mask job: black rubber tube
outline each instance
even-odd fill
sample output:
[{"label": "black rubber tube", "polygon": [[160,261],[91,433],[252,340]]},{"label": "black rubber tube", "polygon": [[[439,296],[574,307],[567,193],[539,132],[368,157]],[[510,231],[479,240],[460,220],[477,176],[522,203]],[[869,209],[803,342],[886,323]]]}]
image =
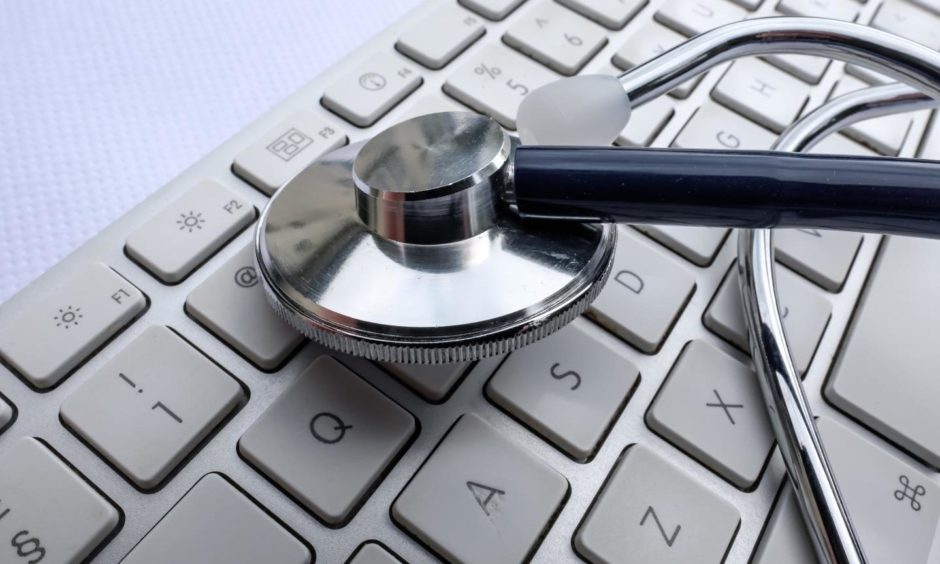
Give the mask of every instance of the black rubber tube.
[{"label": "black rubber tube", "polygon": [[514,190],[519,213],[524,217],[565,218],[582,221],[611,221],[627,223],[755,228],[789,227],[831,229],[933,237],[940,237],[940,162],[912,159],[801,154],[764,151],[711,151],[707,150],[549,147],[520,147],[515,151]]}]

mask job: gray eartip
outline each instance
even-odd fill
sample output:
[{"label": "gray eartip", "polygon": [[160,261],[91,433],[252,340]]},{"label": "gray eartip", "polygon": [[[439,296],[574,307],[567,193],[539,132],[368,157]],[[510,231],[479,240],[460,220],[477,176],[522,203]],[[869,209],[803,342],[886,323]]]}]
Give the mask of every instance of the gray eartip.
[{"label": "gray eartip", "polygon": [[521,142],[526,145],[561,145],[606,146],[612,143],[628,123],[631,113],[631,103],[618,78],[607,75],[584,75],[559,80],[534,90],[523,99],[517,115],[517,126]]}]

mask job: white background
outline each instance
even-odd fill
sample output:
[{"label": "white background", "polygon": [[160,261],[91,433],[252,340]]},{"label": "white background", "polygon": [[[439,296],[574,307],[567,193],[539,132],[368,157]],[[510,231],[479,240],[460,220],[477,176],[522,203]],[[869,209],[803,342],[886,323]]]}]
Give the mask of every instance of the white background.
[{"label": "white background", "polygon": [[0,303],[198,159],[336,61],[418,5],[421,0],[1,0],[0,5]]}]

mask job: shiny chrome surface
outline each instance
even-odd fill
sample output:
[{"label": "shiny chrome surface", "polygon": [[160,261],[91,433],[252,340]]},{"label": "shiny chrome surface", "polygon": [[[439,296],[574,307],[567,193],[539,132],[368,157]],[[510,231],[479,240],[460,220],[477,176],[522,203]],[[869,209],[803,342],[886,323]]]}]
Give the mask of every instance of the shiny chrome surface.
[{"label": "shiny chrome surface", "polygon": [[512,150],[512,139],[493,119],[467,112],[447,112],[419,116],[390,127],[367,142],[356,157],[352,173],[357,190],[355,194],[360,218],[375,233],[389,239],[405,243],[432,244],[453,242],[479,235],[494,225],[497,217],[497,198],[505,182]]},{"label": "shiny chrome surface", "polygon": [[[816,430],[800,381],[792,364],[777,306],[773,272],[773,253],[770,231],[744,231],[739,238],[739,267],[752,353],[758,368],[764,398],[789,475],[819,558],[824,562],[855,563],[866,559],[841,499]],[[620,76],[621,83],[634,106],[641,105],[717,65],[744,56],[784,53],[811,54],[859,64],[897,79],[933,99],[940,100],[940,54],[909,40],[855,24],[800,18],[766,18],[730,24],[705,33]],[[781,137],[776,149],[805,148],[812,144],[801,139],[820,138],[826,133],[900,106],[925,104],[921,96],[902,91],[890,91],[885,95],[900,102],[881,104],[869,99],[857,104],[837,100],[817,110]]]},{"label": "shiny chrome surface", "polygon": [[[309,337],[339,351],[384,361],[423,363],[455,362],[502,354],[546,336],[581,314],[601,289],[610,269],[617,231],[613,225],[594,225],[523,222],[511,214],[499,214],[488,229],[463,239],[437,244],[408,243],[376,235],[360,217],[361,208],[356,204],[366,179],[379,195],[401,194],[403,200],[415,203],[449,197],[452,186],[440,173],[409,177],[429,183],[429,190],[412,181],[410,190],[382,190],[388,180],[377,168],[363,165],[355,182],[353,171],[364,144],[353,144],[323,157],[279,190],[263,212],[256,236],[256,254],[262,280],[273,306],[289,323]],[[455,167],[456,176],[481,177],[481,183],[466,183],[464,192],[489,183],[485,174],[472,172],[483,160],[468,160],[472,164]],[[473,198],[453,205],[474,204]],[[420,194],[431,194],[430,200],[420,200]],[[383,153],[378,150],[368,158],[372,159]]]}]

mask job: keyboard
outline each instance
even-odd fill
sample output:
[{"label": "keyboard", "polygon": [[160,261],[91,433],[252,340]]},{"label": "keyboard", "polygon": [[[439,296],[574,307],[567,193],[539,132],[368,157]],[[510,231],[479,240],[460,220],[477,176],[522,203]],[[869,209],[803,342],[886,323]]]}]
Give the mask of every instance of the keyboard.
[{"label": "keyboard", "polygon": [[[521,97],[549,81],[580,73],[619,74],[693,35],[731,21],[777,14],[826,17],[865,23],[940,49],[940,2],[929,0],[435,0],[425,3],[199,161],[0,307],[0,563],[25,564],[93,561],[138,563],[469,562],[806,562],[815,559],[773,440],[748,354],[735,269],[735,232],[695,227],[622,226],[611,280],[586,315],[554,336],[502,358],[452,366],[383,365],[334,353],[306,341],[278,320],[265,301],[251,257],[253,227],[270,194],[320,155],[415,115],[446,110],[481,111],[512,131]],[[934,557],[940,508],[940,381],[933,376],[940,333],[940,247],[936,242],[804,229],[776,231],[777,272],[785,330],[849,510],[871,562],[924,562]],[[886,80],[864,69],[811,57],[773,56],[726,64],[639,109],[616,143],[623,146],[768,149],[787,124],[834,96]],[[940,120],[926,111],[862,122],[820,143],[816,152],[940,158]]]}]

